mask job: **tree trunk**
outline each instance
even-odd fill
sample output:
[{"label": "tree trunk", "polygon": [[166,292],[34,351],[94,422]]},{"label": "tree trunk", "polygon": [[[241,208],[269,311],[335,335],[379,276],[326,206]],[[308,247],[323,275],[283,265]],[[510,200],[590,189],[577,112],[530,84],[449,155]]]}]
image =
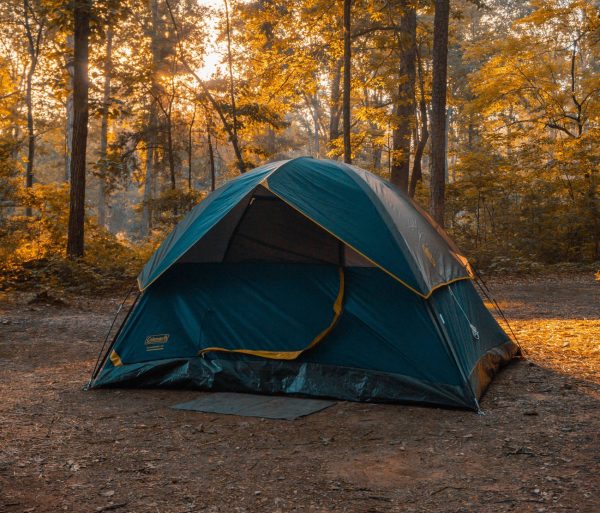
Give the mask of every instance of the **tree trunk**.
[{"label": "tree trunk", "polygon": [[193,148],[193,129],[196,113],[196,106],[194,103],[194,108],[188,131],[188,142],[187,146],[188,160],[188,189],[190,193],[193,189],[192,184],[192,170]]},{"label": "tree trunk", "polygon": [[64,181],[68,183],[70,180],[70,174],[72,150],[73,124],[73,64],[73,35],[69,34],[66,39],[66,45],[69,50],[66,63],[65,64],[68,76],[67,83],[68,92],[66,102],[65,136],[65,148],[64,163],[65,167],[64,172]]},{"label": "tree trunk", "polygon": [[158,27],[159,21],[158,4],[158,0],[149,0],[148,5],[151,15],[152,20],[149,28],[151,43],[152,65],[153,73],[152,78],[150,99],[151,97],[151,102],[148,113],[148,120],[146,138],[146,151],[145,174],[141,231],[142,237],[147,237],[150,233],[152,226],[152,207],[153,189],[155,174],[154,168],[155,162],[155,155],[157,140],[156,128],[157,122],[157,99],[159,95],[159,87],[156,81],[156,70],[158,66],[159,59],[158,40]]},{"label": "tree trunk", "polygon": [[343,59],[338,59],[335,64],[331,79],[330,94],[330,103],[329,138],[329,150],[333,149],[333,142],[339,138],[339,126],[341,110],[340,107],[340,96],[341,98],[340,90],[341,72],[343,63]]},{"label": "tree trunk", "polygon": [[209,154],[210,168],[211,190],[214,191],[216,187],[216,176],[215,163],[213,147],[212,145],[210,129],[207,132],[207,138]]},{"label": "tree trunk", "polygon": [[416,29],[416,9],[405,5],[400,22],[399,46],[400,58],[398,95],[395,108],[395,126],[392,137],[392,155],[391,182],[404,192],[408,192],[410,164],[411,138],[415,121],[415,108],[414,104],[415,88]]},{"label": "tree trunk", "polygon": [[421,59],[418,49],[416,54],[417,64],[417,68],[419,81],[419,109],[421,125],[420,135],[415,153],[409,188],[409,196],[414,198],[418,182],[422,180],[422,157],[429,137],[427,108],[424,90],[424,79]]},{"label": "tree trunk", "polygon": [[344,0],[343,10],[344,10],[343,18],[344,28],[343,32],[344,38],[344,55],[343,92],[343,131],[344,153],[344,163],[352,163],[351,142],[351,85],[351,4],[352,0]]},{"label": "tree trunk", "polygon": [[166,118],[167,138],[167,156],[169,168],[170,184],[172,190],[176,190],[176,175],[174,153],[173,141],[172,134],[172,100],[171,100],[167,114]]},{"label": "tree trunk", "polygon": [[449,0],[435,0],[433,53],[432,104],[431,129],[432,144],[431,191],[431,209],[433,217],[440,226],[444,227],[445,201],[446,161],[446,108],[447,74],[448,33],[449,15]]},{"label": "tree trunk", "polygon": [[101,120],[100,147],[100,167],[98,197],[98,224],[102,227],[106,227],[106,213],[107,201],[106,182],[108,175],[108,163],[107,159],[108,137],[108,120],[110,101],[112,66],[112,46],[113,30],[109,20],[106,29],[106,50],[104,66],[104,83],[103,98]]},{"label": "tree trunk", "polygon": [[245,163],[242,157],[239,148],[237,110],[236,103],[234,82],[233,73],[233,67],[231,45],[231,34],[228,1],[224,0],[226,19],[227,52],[229,79],[230,97],[232,112],[232,143],[234,143],[234,149],[236,153],[236,157],[239,154],[237,161],[240,173],[244,173],[246,169]]},{"label": "tree trunk", "polygon": [[319,158],[320,154],[320,149],[319,126],[319,102],[318,89],[312,99],[313,106],[312,113],[313,117],[314,133],[315,157]]},{"label": "tree trunk", "polygon": [[152,226],[152,207],[151,203],[153,195],[154,165],[154,157],[156,142],[155,126],[156,122],[156,115],[155,106],[151,105],[148,120],[148,132],[146,140],[146,152],[145,175],[143,201],[142,224],[141,229],[143,237],[147,237],[150,233]]},{"label": "tree trunk", "polygon": [[71,166],[70,210],[69,215],[67,249],[67,256],[71,259],[82,257],[84,253],[85,184],[86,180],[86,152],[89,108],[88,103],[88,62],[89,40],[89,27],[91,4],[91,0],[77,0],[74,4],[74,69],[73,92],[73,148]]},{"label": "tree trunk", "polygon": [[27,110],[27,122],[28,146],[26,168],[26,187],[32,187],[33,183],[33,170],[35,151],[35,145],[34,122],[32,100],[32,80],[35,67],[32,61],[26,79],[26,92],[25,99]]},{"label": "tree trunk", "polygon": [[[27,111],[27,123],[28,145],[26,168],[26,187],[29,188],[33,186],[34,172],[35,142],[32,84],[34,74],[37,66],[43,29],[41,22],[37,22],[36,32],[34,35],[31,23],[30,14],[33,14],[29,0],[23,0],[24,16],[24,20],[29,58],[29,65],[26,77],[26,89],[25,100]],[[31,216],[31,208],[27,206],[26,213],[27,216]]]}]

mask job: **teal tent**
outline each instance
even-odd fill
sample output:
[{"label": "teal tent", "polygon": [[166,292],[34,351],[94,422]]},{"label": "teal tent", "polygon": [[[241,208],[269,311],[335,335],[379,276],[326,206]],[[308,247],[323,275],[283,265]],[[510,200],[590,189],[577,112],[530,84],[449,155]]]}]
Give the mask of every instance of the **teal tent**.
[{"label": "teal tent", "polygon": [[478,409],[478,401],[497,369],[517,354],[517,348],[487,310],[473,284],[470,266],[448,237],[415,203],[387,182],[362,169],[334,161],[300,158],[267,164],[226,183],[200,203],[171,232],[144,267],[138,278],[141,294],[94,374],[90,387],[126,386],[143,387],[183,387],[274,394],[291,394],[365,401],[425,403]]}]

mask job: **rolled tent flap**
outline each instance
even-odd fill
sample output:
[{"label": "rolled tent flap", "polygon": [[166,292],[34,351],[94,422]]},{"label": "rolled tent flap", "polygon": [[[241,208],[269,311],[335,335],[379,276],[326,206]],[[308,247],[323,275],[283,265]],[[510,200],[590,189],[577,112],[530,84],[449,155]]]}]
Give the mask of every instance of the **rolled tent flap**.
[{"label": "rolled tent flap", "polygon": [[[282,349],[268,350],[256,348],[244,347],[239,347],[234,349],[222,347],[206,347],[199,351],[200,356],[210,352],[221,352],[236,353],[257,356],[263,358],[278,360],[295,360],[305,352],[314,347],[324,339],[333,329],[342,315],[345,286],[344,270],[340,266],[339,271],[339,285],[338,292],[332,307],[332,318],[330,323],[325,327],[304,347],[300,349]],[[315,306],[314,296],[307,297],[309,302],[302,305],[303,315],[306,315],[309,306]],[[306,274],[303,269],[299,277],[306,284],[307,278]],[[297,301],[297,288],[294,295],[294,300]],[[289,277],[291,268],[286,271]],[[264,285],[261,281],[260,286]]]},{"label": "rolled tent flap", "polygon": [[339,267],[323,264],[282,264],[272,263],[267,266],[256,263],[180,264],[169,269],[164,276],[145,292],[113,347],[111,361],[124,365],[157,359],[201,356],[219,353],[236,353],[272,359],[293,360],[322,341],[336,325],[343,310],[344,290],[344,271]]}]

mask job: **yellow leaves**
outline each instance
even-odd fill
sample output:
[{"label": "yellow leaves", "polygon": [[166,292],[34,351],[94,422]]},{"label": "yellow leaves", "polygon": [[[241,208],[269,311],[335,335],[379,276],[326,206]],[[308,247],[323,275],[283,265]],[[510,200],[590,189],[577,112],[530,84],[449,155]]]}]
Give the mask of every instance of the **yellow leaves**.
[{"label": "yellow leaves", "polygon": [[[466,50],[469,57],[489,56],[480,69],[469,76],[470,86],[476,97],[466,108],[468,113],[483,115],[486,121],[484,127],[491,141],[497,138],[497,134],[519,134],[523,137],[545,138],[551,133],[559,139],[579,136],[579,132],[591,128],[590,122],[598,113],[598,98],[594,90],[598,89],[599,80],[589,63],[598,52],[586,27],[590,2],[576,1],[565,5],[558,2],[535,2],[535,11],[515,23],[515,29],[508,38]],[[576,65],[572,68],[573,51]]]},{"label": "yellow leaves", "polygon": [[531,14],[516,21],[514,25],[525,25],[529,24],[537,26],[542,26],[547,24],[551,24],[559,20],[564,22],[573,15],[577,16],[577,11],[583,12],[590,8],[590,2],[583,0],[574,0],[565,5],[565,3],[554,0],[531,0],[531,4],[534,9]]}]

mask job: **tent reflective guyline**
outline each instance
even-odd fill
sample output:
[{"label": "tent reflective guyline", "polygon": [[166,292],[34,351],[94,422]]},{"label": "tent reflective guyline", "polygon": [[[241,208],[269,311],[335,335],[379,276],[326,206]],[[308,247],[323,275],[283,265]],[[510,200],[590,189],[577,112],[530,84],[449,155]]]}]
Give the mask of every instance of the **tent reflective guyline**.
[{"label": "tent reflective guyline", "polygon": [[336,162],[305,157],[268,164],[231,180],[198,204],[169,234],[138,275],[140,295],[95,370],[89,388],[120,386],[149,387],[181,387],[225,391],[299,395],[361,401],[412,402],[478,409],[478,400],[498,369],[519,351],[488,311],[474,287],[468,262],[441,228],[410,199],[387,182],[362,169]]}]

